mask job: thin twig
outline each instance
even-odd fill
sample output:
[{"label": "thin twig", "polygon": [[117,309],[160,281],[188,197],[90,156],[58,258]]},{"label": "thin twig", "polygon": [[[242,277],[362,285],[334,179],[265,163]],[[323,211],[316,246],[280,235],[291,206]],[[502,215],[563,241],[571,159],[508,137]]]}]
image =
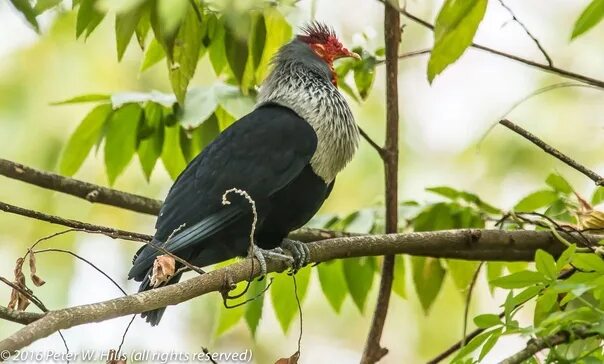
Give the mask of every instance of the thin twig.
[{"label": "thin twig", "polygon": [[383,158],[385,153],[383,148],[376,143],[363,129],[359,127],[359,131],[362,137],[367,141],[370,146],[374,148],[380,157]]},{"label": "thin twig", "polygon": [[115,239],[116,238],[133,241],[144,242],[151,241],[152,237],[148,235],[107,227],[87,223],[51,215],[36,211],[23,208],[2,202],[0,202],[0,210],[11,213],[55,224],[61,225],[91,233],[95,233],[102,234]]},{"label": "thin twig", "polygon": [[517,23],[532,40],[538,48],[545,58],[549,66],[552,67],[554,66],[551,58],[535,36],[531,33],[525,24],[518,19],[512,9],[508,6],[507,6],[503,0],[499,0],[500,5],[507,10],[512,17],[513,21]]},{"label": "thin twig", "polygon": [[467,326],[471,301],[474,287],[475,287],[479,274],[484,262],[480,262],[473,275],[470,283],[467,289],[466,296],[464,314],[463,327],[462,334],[462,338],[461,342],[462,346],[465,346],[467,342],[465,340],[467,333]]},{"label": "thin twig", "polygon": [[[476,43],[472,43],[470,47],[477,49],[496,55],[519,62],[532,67],[567,78],[572,79],[592,85],[604,89],[604,81],[553,66],[536,62],[528,59],[511,54],[498,50]],[[434,31],[434,25],[416,16],[405,9],[399,7],[399,12],[406,17],[411,20],[430,30]],[[384,4],[390,4],[385,0],[376,0]]]},{"label": "thin twig", "polygon": [[580,172],[592,180],[598,186],[604,186],[604,178],[593,171],[582,165],[548,144],[533,134],[507,119],[503,119],[499,123],[525,138],[540,148],[545,152],[553,156],[574,169]]}]

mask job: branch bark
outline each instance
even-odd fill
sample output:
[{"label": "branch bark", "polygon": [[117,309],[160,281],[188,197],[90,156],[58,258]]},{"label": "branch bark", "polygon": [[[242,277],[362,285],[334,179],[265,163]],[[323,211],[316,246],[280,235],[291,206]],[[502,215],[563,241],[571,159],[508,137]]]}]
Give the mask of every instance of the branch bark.
[{"label": "branch bark", "polygon": [[[542,249],[557,257],[566,247],[555,239],[551,233],[546,231],[512,231],[469,229],[346,237],[325,240],[308,244],[311,262],[322,262],[340,258],[402,254],[460,259],[507,261],[532,261],[536,249]],[[30,324],[0,342],[0,351],[8,350],[12,353],[59,330],[94,322],[99,322],[122,316],[139,313],[166,306],[180,303],[210,292],[223,290],[227,282],[237,283],[249,279],[252,267],[254,277],[259,275],[260,266],[247,259],[173,285],[110,300],[48,312],[45,316]],[[287,268],[282,262],[270,260],[267,266],[268,272],[279,272]],[[571,234],[562,234],[571,242],[579,242],[580,236]],[[596,235],[586,235],[594,244],[604,237]]]},{"label": "branch bark", "polygon": [[577,328],[571,331],[573,332],[562,331],[549,336],[532,339],[529,341],[524,349],[512,355],[500,362],[500,364],[519,364],[524,362],[532,357],[540,351],[562,344],[571,342],[575,339],[583,339],[599,335],[594,332],[589,332],[584,329],[586,328]]},{"label": "branch bark", "polygon": [[27,325],[39,319],[45,315],[41,313],[37,313],[21,311],[13,310],[3,306],[0,306],[0,319],[1,319],[21,324]]},{"label": "branch bark", "polygon": [[[384,163],[385,183],[386,219],[385,223],[386,233],[396,233],[398,229],[398,145],[399,123],[398,96],[398,50],[401,36],[400,15],[398,10],[389,3],[385,5],[384,16],[384,27],[386,74],[386,131],[385,144],[381,154]],[[388,353],[388,349],[382,347],[380,343],[389,306],[394,276],[395,255],[386,255],[383,260],[380,284],[376,306],[374,311],[370,329],[365,345],[360,364],[373,364],[380,360]]]},{"label": "branch bark", "polygon": [[[495,49],[476,43],[472,43],[470,47],[477,49],[515,61],[541,70],[547,72],[595,86],[604,89],[604,81],[578,73],[573,72],[550,65],[537,62],[521,57]],[[434,31],[434,25],[418,17],[404,9],[398,9],[402,15],[416,23],[430,30]],[[389,4],[388,0],[377,0],[384,4]]]},{"label": "branch bark", "polygon": [[502,119],[499,123],[525,138],[540,148],[545,152],[553,156],[564,163],[588,177],[598,186],[604,186],[604,178],[595,172],[582,165],[545,142],[538,137],[514,123],[506,119]]},{"label": "branch bark", "polygon": [[0,175],[38,186],[43,188],[60,192],[81,198],[93,203],[99,203],[113,206],[129,210],[153,215],[157,215],[161,206],[162,201],[149,198],[101,186],[52,173],[38,170],[24,165],[0,158]]}]

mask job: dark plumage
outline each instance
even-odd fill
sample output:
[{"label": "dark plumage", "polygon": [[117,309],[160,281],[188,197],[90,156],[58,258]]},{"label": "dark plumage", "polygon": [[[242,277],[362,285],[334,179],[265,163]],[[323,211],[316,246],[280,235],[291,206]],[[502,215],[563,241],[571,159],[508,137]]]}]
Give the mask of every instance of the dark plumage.
[{"label": "dark plumage", "polygon": [[[339,44],[332,30],[317,23],[308,27],[305,34],[313,39],[296,39],[284,46],[276,56],[273,70],[262,88],[256,109],[226,129],[192,161],[176,180],[164,202],[157,221],[153,244],[158,245],[197,266],[205,266],[247,254],[252,217],[250,205],[244,198],[235,194],[229,195],[230,205],[222,205],[223,194],[232,187],[246,191],[255,201],[258,214],[254,243],[265,250],[278,247],[289,232],[302,226],[316,213],[331,191],[337,174],[351,158],[357,145],[358,130],[347,104],[332,82],[333,74],[331,60],[340,56],[353,56],[345,48],[317,51],[318,46]],[[142,282],[139,292],[150,289],[150,274],[155,259],[160,253],[150,246],[143,246],[135,256],[129,277]],[[152,325],[158,324],[165,308],[142,313]],[[172,278],[167,284],[175,283],[180,279],[179,275]]]}]

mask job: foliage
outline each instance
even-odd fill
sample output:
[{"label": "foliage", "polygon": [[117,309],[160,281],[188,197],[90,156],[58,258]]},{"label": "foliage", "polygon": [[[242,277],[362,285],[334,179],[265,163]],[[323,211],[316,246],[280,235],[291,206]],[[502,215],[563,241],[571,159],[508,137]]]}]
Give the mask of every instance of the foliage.
[{"label": "foliage", "polygon": [[[159,159],[173,179],[221,131],[253,108],[258,88],[269,70],[271,57],[280,46],[291,39],[293,31],[285,16],[291,4],[284,1],[249,1],[242,9],[229,2],[174,0],[128,0],[108,2],[97,0],[73,0],[77,17],[75,37],[88,38],[109,13],[115,13],[116,59],[121,60],[134,38],[142,53],[140,73],[164,60],[173,93],[155,91],[81,95],[56,104],[91,103],[95,104],[72,134],[64,149],[59,169],[65,175],[75,175],[93,149],[102,150],[109,184],[113,184],[136,155],[144,175],[149,181]],[[537,250],[534,267],[521,263],[486,262],[486,275],[491,289],[506,290],[502,319],[497,313],[484,313],[473,318],[474,325],[486,330],[466,344],[457,354],[454,362],[474,362],[482,360],[504,335],[528,335],[539,338],[579,328],[589,335],[604,335],[604,264],[600,246],[592,250],[571,244],[558,258]],[[437,201],[400,203],[402,231],[428,231],[465,228],[552,229],[570,224],[581,225],[580,216],[585,205],[565,178],[558,174],[550,174],[541,188],[522,198],[507,212],[486,202],[475,194],[448,186],[429,187],[425,190]],[[373,256],[338,260],[303,269],[296,275],[299,300],[303,301],[315,271],[326,300],[335,312],[340,312],[348,297],[362,314],[382,260]],[[428,315],[448,276],[462,296],[468,294],[478,263],[458,260],[397,256],[393,290],[401,298],[412,297],[406,282],[411,282],[423,310]],[[486,12],[487,0],[446,0],[436,17],[433,48],[427,66],[427,78],[431,82],[448,67],[459,59],[471,44]],[[262,295],[269,282],[272,307],[284,333],[289,330],[297,312],[292,278],[285,274],[252,282],[248,293],[237,302],[254,298],[251,302],[233,309],[220,308],[215,335],[222,335],[244,319],[253,336],[259,327],[267,296]],[[354,48],[362,60],[346,59],[335,65],[340,89],[357,102],[366,101],[374,84],[376,68],[383,60],[384,48],[371,49]],[[309,224],[316,227],[362,233],[383,232],[382,206],[373,206],[344,216],[318,216]],[[548,362],[602,362],[604,356],[598,337],[570,337],[569,342],[548,353]],[[11,0],[12,4],[35,30],[39,30],[37,16],[50,9],[61,9],[61,0]],[[593,0],[577,18],[570,38],[574,40],[599,24],[604,16],[604,0]],[[199,63],[206,56],[217,80],[210,86],[190,85]],[[529,309],[534,306],[532,325],[522,325],[517,318],[519,311]],[[594,190],[590,203],[594,206],[604,201],[604,187]],[[594,219],[592,228],[601,229],[602,220]]]}]

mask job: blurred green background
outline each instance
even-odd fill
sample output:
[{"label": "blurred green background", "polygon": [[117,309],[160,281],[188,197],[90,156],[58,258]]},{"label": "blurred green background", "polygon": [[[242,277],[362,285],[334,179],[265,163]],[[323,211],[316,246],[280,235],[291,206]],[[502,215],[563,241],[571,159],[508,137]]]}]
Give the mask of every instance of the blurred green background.
[{"label": "blurred green background", "polygon": [[[400,199],[430,200],[423,188],[445,184],[476,193],[497,206],[508,208],[527,192],[537,189],[548,174],[556,170],[571,181],[580,193],[591,195],[592,183],[505,129],[496,126],[483,140],[484,132],[514,105],[536,89],[566,80],[480,51],[470,50],[430,86],[425,77],[427,55],[401,60],[399,81],[401,117]],[[0,157],[45,170],[57,171],[59,158],[68,137],[92,106],[86,104],[55,106],[49,104],[81,94],[157,90],[170,93],[170,86],[163,62],[140,74],[141,50],[131,45],[121,62],[117,62],[112,17],[108,17],[87,40],[75,40],[75,13],[68,11],[43,14],[41,35],[36,35],[6,1],[0,1]],[[219,298],[210,295],[168,309],[161,326],[152,329],[137,318],[126,339],[124,349],[127,353],[134,349],[200,351],[204,345],[214,352],[253,349],[255,363],[267,363],[295,352],[298,329],[297,319],[284,336],[270,307],[265,305],[263,318],[254,341],[242,321],[218,339],[214,337]],[[531,99],[513,110],[508,117],[595,170],[603,170],[602,146],[604,142],[604,96],[601,91],[587,88],[563,88]],[[410,287],[405,301],[394,294],[382,343],[391,350],[384,363],[415,363],[429,358],[460,338],[464,297],[449,279],[427,317]],[[508,4],[546,47],[557,66],[604,79],[604,27],[599,26],[574,42],[568,42],[573,22],[588,1],[532,1],[508,0]],[[314,277],[304,304],[304,331],[301,363],[356,363],[360,357],[376,296],[377,278],[362,314],[348,297],[340,314],[333,312]],[[89,203],[4,178],[0,180],[0,201],[93,223],[152,234],[154,217]],[[333,25],[346,46],[382,47],[382,4],[369,0],[302,0],[286,16],[294,28],[314,17]],[[120,294],[108,281],[69,256],[50,254],[38,257],[38,272],[48,283],[34,291],[51,309],[113,298]],[[383,201],[383,173],[380,160],[364,141],[352,163],[343,171],[322,213],[345,214]],[[138,244],[76,233],[55,238],[42,246],[68,248],[95,262],[132,293],[137,287],[124,279]],[[492,0],[475,41],[538,61],[543,57],[505,10]],[[11,277],[15,259],[38,239],[62,228],[7,214],[0,213],[0,276]],[[71,350],[118,347],[128,317],[76,328],[64,332]],[[361,104],[350,101],[358,123],[377,141],[383,141],[384,117],[383,65],[379,67],[371,96]],[[114,188],[163,199],[172,181],[159,163],[148,183],[134,158],[125,174],[118,178]],[[401,52],[430,47],[433,34],[403,19],[407,24],[402,37]],[[76,178],[104,185],[108,184],[101,153],[89,156]],[[500,296],[490,294],[482,277],[476,291],[472,312],[496,312]],[[408,2],[407,10],[433,21],[441,1]],[[211,85],[216,79],[206,57],[200,63],[191,85]],[[524,345],[522,340],[504,339],[485,360],[492,363],[515,347]],[[34,344],[31,348],[63,350],[57,334]],[[0,321],[0,336],[6,336],[20,326]],[[0,287],[0,302],[8,302],[10,290]]]}]

